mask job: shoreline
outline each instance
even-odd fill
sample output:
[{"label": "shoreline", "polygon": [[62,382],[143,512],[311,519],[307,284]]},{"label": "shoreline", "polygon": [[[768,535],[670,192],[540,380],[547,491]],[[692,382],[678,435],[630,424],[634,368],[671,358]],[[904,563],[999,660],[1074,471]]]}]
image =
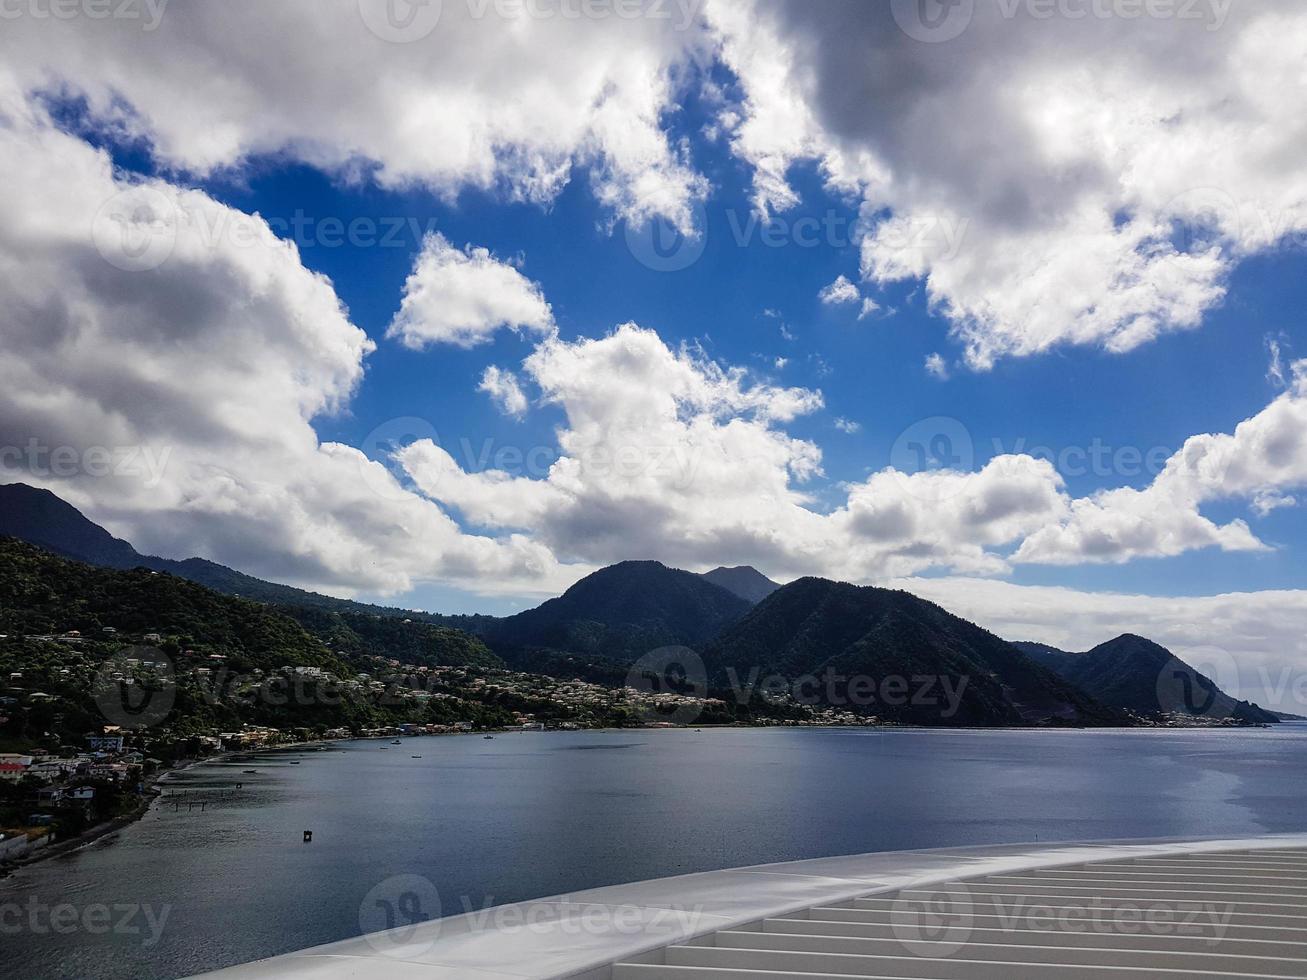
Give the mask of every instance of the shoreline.
[{"label": "shoreline", "polygon": [[1123,733],[1214,732],[1276,730],[1277,725],[1262,729],[1257,726],[1133,726],[1053,727],[1002,726],[994,727],[957,727],[894,725],[845,726],[723,725],[706,725],[698,729],[691,726],[623,728],[614,727],[572,730],[459,732],[433,734],[364,736],[315,740],[248,749],[227,750],[200,758],[190,759],[161,771],[145,781],[145,792],[135,810],[91,827],[74,837],[56,841],[25,857],[0,865],[0,883],[19,870],[50,859],[71,854],[139,821],[164,794],[164,785],[171,776],[208,764],[224,762],[240,756],[284,753],[323,748],[348,742],[387,741],[397,737],[407,739],[501,736],[542,734],[648,734],[668,732],[690,732],[705,734],[711,732],[789,730],[831,731],[867,731],[882,734],[897,732],[944,734],[969,733]]}]

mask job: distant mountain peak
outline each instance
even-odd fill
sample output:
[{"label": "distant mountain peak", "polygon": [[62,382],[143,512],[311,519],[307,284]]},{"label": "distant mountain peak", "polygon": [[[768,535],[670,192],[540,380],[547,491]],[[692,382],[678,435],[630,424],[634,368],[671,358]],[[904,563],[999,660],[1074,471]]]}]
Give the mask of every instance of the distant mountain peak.
[{"label": "distant mountain peak", "polygon": [[1134,633],[1124,633],[1083,653],[1070,653],[1039,643],[1021,643],[1015,644],[1032,659],[1059,674],[1103,703],[1144,716],[1167,714],[1186,714],[1256,723],[1267,723],[1279,720],[1273,713],[1234,698],[1219,688],[1215,681],[1196,670],[1155,641]]},{"label": "distant mountain peak", "polygon": [[729,567],[720,566],[708,572],[702,573],[701,577],[717,585],[754,604],[758,603],[780,587],[778,583],[773,581],[751,566],[745,565]]},{"label": "distant mountain peak", "polygon": [[506,648],[550,649],[630,663],[657,647],[673,645],[701,646],[747,612],[751,603],[723,587],[693,573],[648,560],[630,560],[607,566],[581,579],[557,598],[498,622],[487,634],[492,640]]}]

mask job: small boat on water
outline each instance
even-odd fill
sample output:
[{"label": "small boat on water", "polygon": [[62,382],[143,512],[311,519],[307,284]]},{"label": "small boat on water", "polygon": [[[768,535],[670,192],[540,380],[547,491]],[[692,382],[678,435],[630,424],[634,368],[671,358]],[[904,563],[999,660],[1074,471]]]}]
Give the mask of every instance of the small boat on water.
[{"label": "small boat on water", "polygon": [[257,774],[258,770],[248,769],[243,771],[244,774]]},{"label": "small boat on water", "polygon": [[289,764],[293,765],[297,765],[301,764],[300,761],[291,760]]},{"label": "small boat on water", "polygon": [[410,757],[413,759],[420,759],[423,757],[420,755],[414,755]]},{"label": "small boat on water", "polygon": [[401,745],[402,743],[403,742],[399,739],[395,739],[390,743],[393,745]]},{"label": "small boat on water", "polygon": [[493,740],[494,736],[491,735],[487,735],[483,737],[486,740]]}]

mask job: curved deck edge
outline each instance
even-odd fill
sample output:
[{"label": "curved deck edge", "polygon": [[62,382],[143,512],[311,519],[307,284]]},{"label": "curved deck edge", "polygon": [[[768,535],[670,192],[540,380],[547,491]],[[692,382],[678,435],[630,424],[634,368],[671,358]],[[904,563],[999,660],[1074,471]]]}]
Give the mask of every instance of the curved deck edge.
[{"label": "curved deck edge", "polygon": [[731,927],[859,897],[987,875],[1075,865],[1085,862],[1219,851],[1307,847],[1307,834],[1283,834],[1244,838],[1163,839],[1052,844],[1011,844],[857,854],[700,873],[586,890],[422,923],[418,926],[365,935],[206,974],[212,980],[336,980],[384,975],[402,980],[605,980],[615,962]]}]

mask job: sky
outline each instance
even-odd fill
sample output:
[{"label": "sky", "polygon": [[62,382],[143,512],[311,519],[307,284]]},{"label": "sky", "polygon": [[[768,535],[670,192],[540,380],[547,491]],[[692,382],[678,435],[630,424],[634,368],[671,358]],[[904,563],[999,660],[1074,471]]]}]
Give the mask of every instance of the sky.
[{"label": "sky", "polygon": [[205,557],[275,581],[414,608],[505,613],[533,605],[611,561],[648,557],[693,570],[749,563],[782,583],[807,574],[910,589],[1009,637],[1085,649],[1127,630],[1154,637],[1237,693],[1307,714],[1307,519],[1300,504],[1307,478],[1307,178],[1299,163],[1307,127],[1307,13],[1263,0],[892,0],[881,5],[841,0],[331,0],[327,2],[19,0],[0,13],[0,305],[0,479],[47,486],[147,553]]}]

